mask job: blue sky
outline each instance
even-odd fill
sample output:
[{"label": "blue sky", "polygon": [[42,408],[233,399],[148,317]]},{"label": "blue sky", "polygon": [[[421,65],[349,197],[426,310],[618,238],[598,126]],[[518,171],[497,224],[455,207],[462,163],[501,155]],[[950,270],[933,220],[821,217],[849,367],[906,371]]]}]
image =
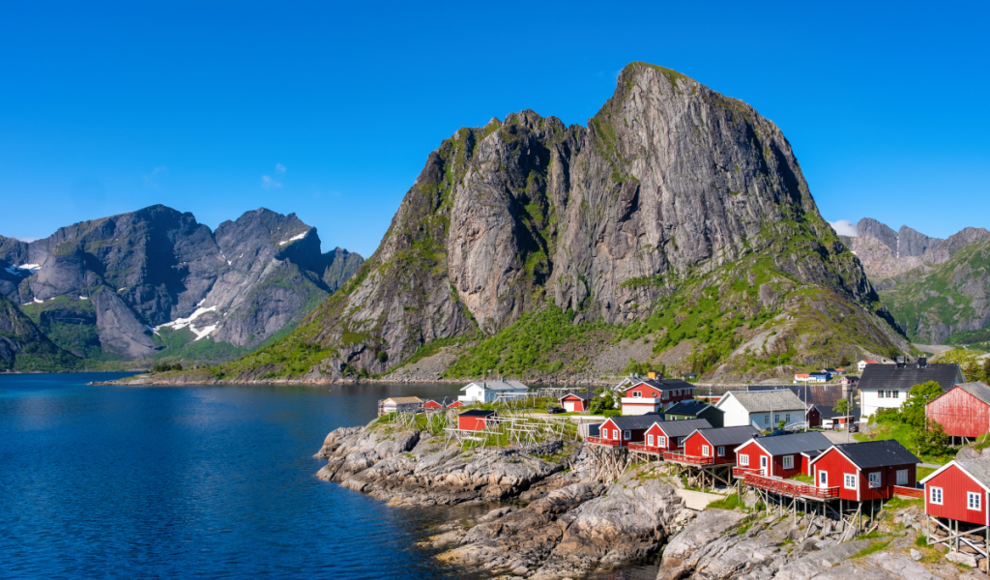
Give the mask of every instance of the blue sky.
[{"label": "blue sky", "polygon": [[369,255],[376,248],[402,198],[432,150],[461,126],[476,126],[525,108],[583,125],[613,92],[617,72],[630,61],[640,60],[674,68],[727,95],[744,100],[780,126],[792,144],[823,215],[830,220],[875,217],[896,228],[903,224],[942,238],[965,226],[990,227],[990,117],[986,113],[990,51],[984,28],[990,14],[987,3],[675,3],[322,3],[99,3],[22,2],[5,4],[0,34],[0,235],[32,238],[48,236],[60,226],[160,203],[193,213],[211,228],[258,206],[295,214],[318,229],[326,250],[338,245]]}]

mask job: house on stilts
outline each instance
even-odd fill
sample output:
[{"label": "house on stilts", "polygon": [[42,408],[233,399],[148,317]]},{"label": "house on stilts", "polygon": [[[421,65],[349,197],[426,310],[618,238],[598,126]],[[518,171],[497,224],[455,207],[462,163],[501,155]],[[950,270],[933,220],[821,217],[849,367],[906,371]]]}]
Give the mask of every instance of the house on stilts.
[{"label": "house on stilts", "polygon": [[927,517],[927,531],[928,545],[945,545],[952,552],[968,552],[978,559],[986,559],[988,555],[987,547],[990,543],[990,460],[981,458],[972,460],[953,460],[921,481],[925,490],[925,510]]}]

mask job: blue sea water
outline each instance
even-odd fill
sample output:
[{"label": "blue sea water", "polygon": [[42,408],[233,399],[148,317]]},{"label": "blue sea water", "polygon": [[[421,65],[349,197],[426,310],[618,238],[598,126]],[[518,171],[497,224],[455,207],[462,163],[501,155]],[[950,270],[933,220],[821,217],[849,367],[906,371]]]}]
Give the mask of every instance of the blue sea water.
[{"label": "blue sea water", "polygon": [[464,577],[456,571],[438,567],[429,550],[415,546],[438,524],[458,514],[444,509],[402,509],[314,477],[323,462],[312,457],[329,431],[340,426],[362,425],[375,417],[377,400],[397,393],[433,397],[456,395],[456,385],[369,385],[336,387],[218,387],[150,388],[86,386],[88,382],[118,378],[119,374],[56,374],[48,375],[0,375],[0,578],[247,578],[424,579]]}]

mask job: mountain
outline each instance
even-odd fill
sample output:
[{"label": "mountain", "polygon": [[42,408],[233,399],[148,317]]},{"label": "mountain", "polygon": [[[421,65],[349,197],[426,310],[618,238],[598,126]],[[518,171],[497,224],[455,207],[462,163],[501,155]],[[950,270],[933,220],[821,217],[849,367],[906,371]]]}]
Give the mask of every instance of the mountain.
[{"label": "mountain", "polygon": [[286,216],[264,209],[248,212],[235,221],[222,222],[215,233],[188,214],[158,204],[135,212],[79,223],[60,229],[51,237],[29,243],[0,237],[0,293],[12,300],[56,344],[79,357],[104,360],[134,360],[168,355],[216,361],[242,354],[295,323],[345,281],[361,263],[361,257],[340,249],[322,255],[317,231],[291,214]]},{"label": "mountain", "polygon": [[72,369],[78,366],[80,360],[55,345],[14,304],[4,297],[0,295],[0,371],[19,370],[46,370],[52,368]]},{"label": "mountain", "polygon": [[981,228],[966,228],[944,240],[927,236],[903,225],[898,232],[875,220],[865,217],[857,225],[858,236],[846,240],[860,260],[900,328],[915,342],[930,344],[979,342],[990,340],[990,232]]},{"label": "mountain", "polygon": [[[289,337],[214,370],[216,376],[239,379],[285,377],[333,378],[392,370],[448,347],[457,351],[447,376],[470,376],[496,369],[519,375],[560,379],[594,375],[609,365],[626,365],[629,352],[641,353],[638,361],[699,370],[713,377],[755,377],[779,374],[781,367],[853,359],[863,352],[886,353],[909,348],[888,322],[888,316],[858,262],[821,218],[791,148],[778,127],[744,103],[719,94],[675,71],[634,62],[620,73],[615,94],[584,128],[526,110],[477,128],[462,128],[429,155],[424,168],[403,200],[380,247],[348,283],[310,314]],[[619,362],[600,362],[613,349]]]}]

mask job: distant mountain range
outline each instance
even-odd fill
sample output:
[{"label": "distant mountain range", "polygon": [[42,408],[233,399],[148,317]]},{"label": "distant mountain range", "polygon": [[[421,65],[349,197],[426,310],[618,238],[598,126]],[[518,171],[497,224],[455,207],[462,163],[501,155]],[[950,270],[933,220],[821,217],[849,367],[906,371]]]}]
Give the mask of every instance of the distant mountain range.
[{"label": "distant mountain range", "polygon": [[171,357],[217,362],[241,355],[294,326],[306,314],[347,280],[364,260],[358,255],[339,248],[323,255],[317,231],[291,214],[286,216],[264,209],[248,212],[235,221],[222,222],[215,232],[188,214],[158,204],[138,211],[80,223],[59,229],[53,236],[28,243],[0,236],[0,368],[92,368],[117,362]]},{"label": "distant mountain range", "polygon": [[990,341],[990,232],[981,228],[966,228],[944,240],[927,236],[905,226],[896,231],[872,218],[865,218],[857,224],[858,236],[842,238],[862,262],[864,269],[899,326],[913,341],[925,344],[964,344]]}]

